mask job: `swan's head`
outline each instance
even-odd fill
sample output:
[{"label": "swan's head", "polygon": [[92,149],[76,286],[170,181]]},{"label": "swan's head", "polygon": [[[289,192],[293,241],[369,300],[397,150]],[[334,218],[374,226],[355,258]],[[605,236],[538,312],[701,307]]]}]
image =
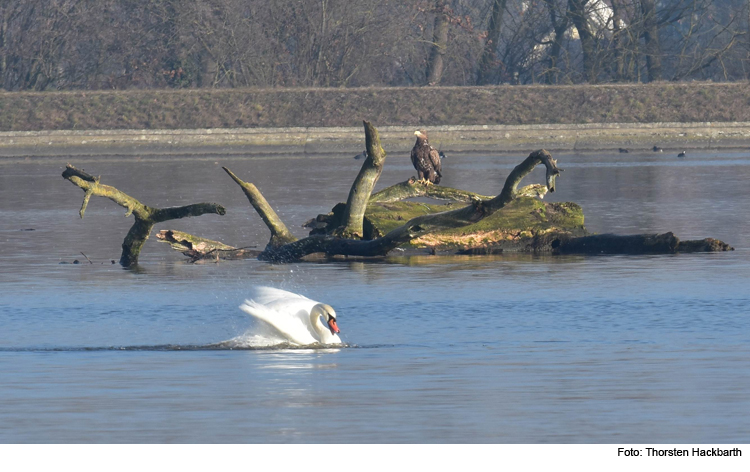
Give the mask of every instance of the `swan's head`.
[{"label": "swan's head", "polygon": [[336,323],[336,314],[334,310],[330,305],[319,303],[314,306],[311,311],[311,316],[317,317],[322,316],[331,332],[333,334],[339,333],[340,331]]}]

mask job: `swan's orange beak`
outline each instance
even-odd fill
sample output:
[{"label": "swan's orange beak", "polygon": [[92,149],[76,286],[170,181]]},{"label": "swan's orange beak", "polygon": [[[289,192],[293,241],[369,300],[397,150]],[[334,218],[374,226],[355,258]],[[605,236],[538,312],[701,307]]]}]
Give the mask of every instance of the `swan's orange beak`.
[{"label": "swan's orange beak", "polygon": [[334,318],[330,318],[327,323],[331,332],[334,334],[336,333],[340,333],[340,331],[336,324],[336,320]]}]

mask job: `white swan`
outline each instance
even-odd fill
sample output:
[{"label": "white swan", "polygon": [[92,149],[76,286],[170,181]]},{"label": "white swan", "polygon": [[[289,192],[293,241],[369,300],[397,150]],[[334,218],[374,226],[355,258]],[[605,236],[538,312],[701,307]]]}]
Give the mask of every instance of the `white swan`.
[{"label": "white swan", "polygon": [[[255,287],[252,300],[246,300],[239,308],[269,328],[276,335],[295,345],[326,344],[341,344],[341,338],[337,335],[340,331],[336,323],[336,314],[333,308],[329,305],[317,302],[301,295],[269,287]],[[327,327],[321,321],[321,316],[325,320]]]}]

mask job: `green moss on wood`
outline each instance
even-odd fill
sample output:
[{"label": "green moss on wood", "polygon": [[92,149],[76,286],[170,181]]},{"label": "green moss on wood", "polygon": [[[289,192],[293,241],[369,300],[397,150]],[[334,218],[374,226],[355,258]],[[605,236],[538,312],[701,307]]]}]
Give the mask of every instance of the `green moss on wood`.
[{"label": "green moss on wood", "polygon": [[[520,197],[496,212],[474,224],[454,229],[438,232],[416,239],[410,244],[414,247],[429,247],[439,249],[461,248],[493,245],[501,241],[511,240],[516,241],[551,232],[562,232],[577,236],[586,234],[583,211],[580,206],[572,202],[556,203],[548,203],[529,197]],[[463,204],[458,203],[439,205],[414,202],[395,202],[393,203],[370,203],[366,216],[367,236],[371,238],[379,237],[396,228],[415,217],[454,209]]]}]

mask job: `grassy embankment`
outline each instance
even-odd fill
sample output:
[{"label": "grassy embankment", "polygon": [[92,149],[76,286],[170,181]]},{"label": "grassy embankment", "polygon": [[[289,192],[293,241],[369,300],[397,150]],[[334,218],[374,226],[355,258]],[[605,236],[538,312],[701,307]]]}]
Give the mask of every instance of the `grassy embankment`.
[{"label": "grassy embankment", "polygon": [[621,123],[750,121],[750,83],[715,84],[711,83],[658,83],[643,85],[451,87],[416,88],[288,89],[97,91],[76,92],[0,93],[0,131],[68,130],[75,129],[182,129],[272,127],[321,127],[360,126],[363,118],[380,126],[391,125],[428,126],[449,125]]}]

